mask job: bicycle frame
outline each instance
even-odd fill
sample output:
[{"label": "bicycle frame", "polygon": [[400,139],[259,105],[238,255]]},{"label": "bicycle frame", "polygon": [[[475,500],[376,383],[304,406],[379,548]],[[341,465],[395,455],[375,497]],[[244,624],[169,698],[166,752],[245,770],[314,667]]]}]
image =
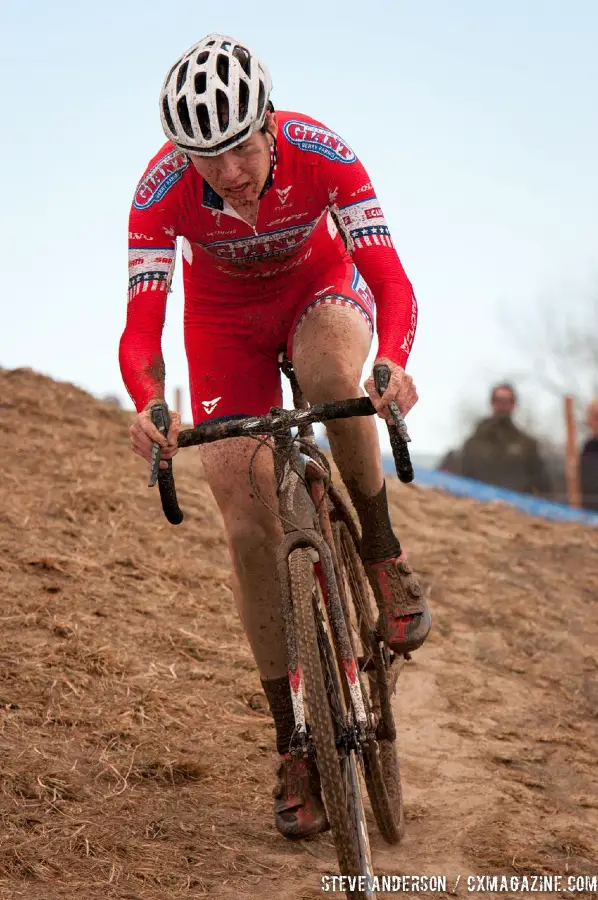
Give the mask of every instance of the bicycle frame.
[{"label": "bicycle frame", "polygon": [[[363,803],[362,779],[365,783],[379,829],[389,843],[399,842],[404,824],[399,768],[394,743],[396,732],[390,700],[402,663],[385,645],[374,613],[366,579],[375,593],[375,585],[359,559],[360,534],[348,504],[330,482],[330,470],[316,444],[312,423],[375,414],[372,401],[364,397],[311,406],[304,400],[289,360],[282,354],[279,358],[281,370],[287,375],[293,390],[294,410],[273,407],[268,414],[196,426],[179,434],[178,447],[238,437],[256,437],[262,444],[269,435],[273,446],[279,517],[284,535],[276,551],[276,565],[295,727],[288,748],[294,758],[309,757],[323,763],[320,773],[341,872],[372,873],[371,853]],[[158,445],[153,448],[149,485],[159,484],[163,511],[171,524],[180,524],[184,517],[177,500],[172,464],[161,470]],[[398,412],[393,412],[394,424],[388,423],[398,477],[407,483],[414,478],[405,434]],[[152,407],[152,422],[165,435],[171,423],[165,403]],[[374,366],[374,380],[380,396],[391,374],[388,366]],[[310,673],[306,683],[303,678],[302,662]],[[304,692],[311,705],[307,719]],[[368,888],[358,896],[373,896]],[[299,429],[299,443],[294,436],[294,429]]]},{"label": "bicycle frame", "polygon": [[[288,556],[297,547],[311,547],[315,564],[320,564],[319,574],[334,645],[341,662],[356,718],[356,727],[362,740],[369,727],[371,736],[393,740],[397,737],[389,701],[404,660],[396,656],[388,666],[388,652],[375,640],[372,657],[377,676],[377,702],[375,710],[364,705],[365,690],[360,682],[361,675],[353,652],[347,626],[347,604],[326,502],[326,492],[358,545],[355,525],[341,497],[332,485],[325,487],[327,474],[319,464],[312,422],[374,414],[375,410],[370,400],[365,397],[312,406],[305,402],[290,362],[282,353],[279,357],[280,367],[291,383],[295,408],[292,415],[283,409],[273,408],[267,416],[249,417],[239,422],[206,423],[179,433],[178,447],[186,447],[234,437],[274,435],[276,467],[280,512],[283,522],[284,540],[277,554],[277,567],[281,591],[290,665],[289,669],[296,720],[305,732],[301,679],[297,658],[290,595]],[[178,503],[171,458],[166,469],[159,469],[160,454],[157,442],[153,448],[149,480],[150,487],[158,483],[163,511],[170,524],[177,525],[185,519]],[[407,444],[409,438],[400,414],[393,411],[394,423],[387,422],[398,478],[406,484],[413,480],[413,472]],[[167,433],[170,421],[166,403],[157,403],[151,409],[152,422],[163,435]],[[380,394],[391,374],[386,365],[374,366],[374,378]],[[301,452],[294,441],[291,430],[297,426],[305,452]],[[379,710],[381,719],[377,726],[373,725]]]}]

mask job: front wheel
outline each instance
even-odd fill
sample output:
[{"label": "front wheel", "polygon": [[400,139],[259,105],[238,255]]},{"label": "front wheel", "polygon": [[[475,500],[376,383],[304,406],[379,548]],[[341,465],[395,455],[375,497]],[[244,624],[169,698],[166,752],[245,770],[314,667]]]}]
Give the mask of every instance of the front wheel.
[{"label": "front wheel", "polygon": [[349,900],[363,900],[374,896],[367,884],[373,873],[365,815],[358,774],[357,751],[350,746],[351,718],[347,712],[325,615],[319,602],[320,594],[310,550],[299,549],[293,551],[289,558],[290,581],[299,659],[307,705],[307,718],[315,744],[317,762],[324,798],[341,875],[352,876],[365,876],[365,890],[360,890],[358,880],[355,888],[347,890],[346,895]]}]

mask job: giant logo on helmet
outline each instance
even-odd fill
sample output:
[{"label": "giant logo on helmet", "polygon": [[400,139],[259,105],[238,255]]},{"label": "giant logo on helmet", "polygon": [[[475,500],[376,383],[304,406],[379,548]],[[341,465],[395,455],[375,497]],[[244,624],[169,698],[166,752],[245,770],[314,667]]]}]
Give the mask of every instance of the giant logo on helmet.
[{"label": "giant logo on helmet", "polygon": [[137,188],[134,199],[133,204],[136,209],[142,210],[160,201],[171,188],[182,176],[189,164],[189,159],[185,154],[176,149],[171,151],[158,162],[143,178]]},{"label": "giant logo on helmet", "polygon": [[290,142],[304,151],[317,153],[324,156],[332,161],[339,161],[345,163],[352,163],[356,161],[356,155],[337,134],[320,126],[296,120],[290,120],[285,123],[283,130],[285,135]]}]

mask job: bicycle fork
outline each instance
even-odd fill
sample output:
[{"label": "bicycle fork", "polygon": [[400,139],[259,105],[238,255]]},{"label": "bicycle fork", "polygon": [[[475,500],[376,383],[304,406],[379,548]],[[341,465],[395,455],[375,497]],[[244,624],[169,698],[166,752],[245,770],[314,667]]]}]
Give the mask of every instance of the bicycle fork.
[{"label": "bicycle fork", "polygon": [[284,629],[287,648],[289,679],[295,719],[295,731],[303,750],[307,743],[307,736],[302,677],[295,633],[288,558],[296,548],[310,548],[314,566],[320,565],[320,577],[329,620],[333,635],[333,644],[339,651],[354,714],[358,741],[365,740],[370,728],[364,703],[357,664],[353,651],[338,589],[335,570],[329,545],[316,528],[317,511],[305,485],[306,460],[298,454],[293,454],[293,461],[285,459],[283,472],[279,474],[279,501],[284,533],[284,537],[277,554],[277,570],[280,588]]}]

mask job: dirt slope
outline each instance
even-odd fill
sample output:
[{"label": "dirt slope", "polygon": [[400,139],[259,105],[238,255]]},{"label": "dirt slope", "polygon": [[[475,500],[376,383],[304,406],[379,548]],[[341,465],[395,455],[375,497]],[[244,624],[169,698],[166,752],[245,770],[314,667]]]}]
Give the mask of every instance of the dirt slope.
[{"label": "dirt slope", "polygon": [[[0,371],[0,423],[5,451],[0,527],[1,626],[0,663],[0,898],[159,900],[196,897],[305,899],[321,897],[320,875],[336,871],[329,836],[296,846],[280,840],[271,821],[273,730],[253,663],[234,612],[222,529],[195,450],[183,451],[175,461],[185,524],[173,529],[160,514],[158,494],[145,488],[145,470],[128,448],[128,414],[28,370]],[[402,540],[431,594],[434,633],[401,678],[398,705],[408,826],[404,844],[391,850],[376,840],[376,863],[379,873],[447,874],[598,873],[598,532],[578,526],[543,523],[497,505],[486,506],[418,488],[390,485],[393,514]]]}]

